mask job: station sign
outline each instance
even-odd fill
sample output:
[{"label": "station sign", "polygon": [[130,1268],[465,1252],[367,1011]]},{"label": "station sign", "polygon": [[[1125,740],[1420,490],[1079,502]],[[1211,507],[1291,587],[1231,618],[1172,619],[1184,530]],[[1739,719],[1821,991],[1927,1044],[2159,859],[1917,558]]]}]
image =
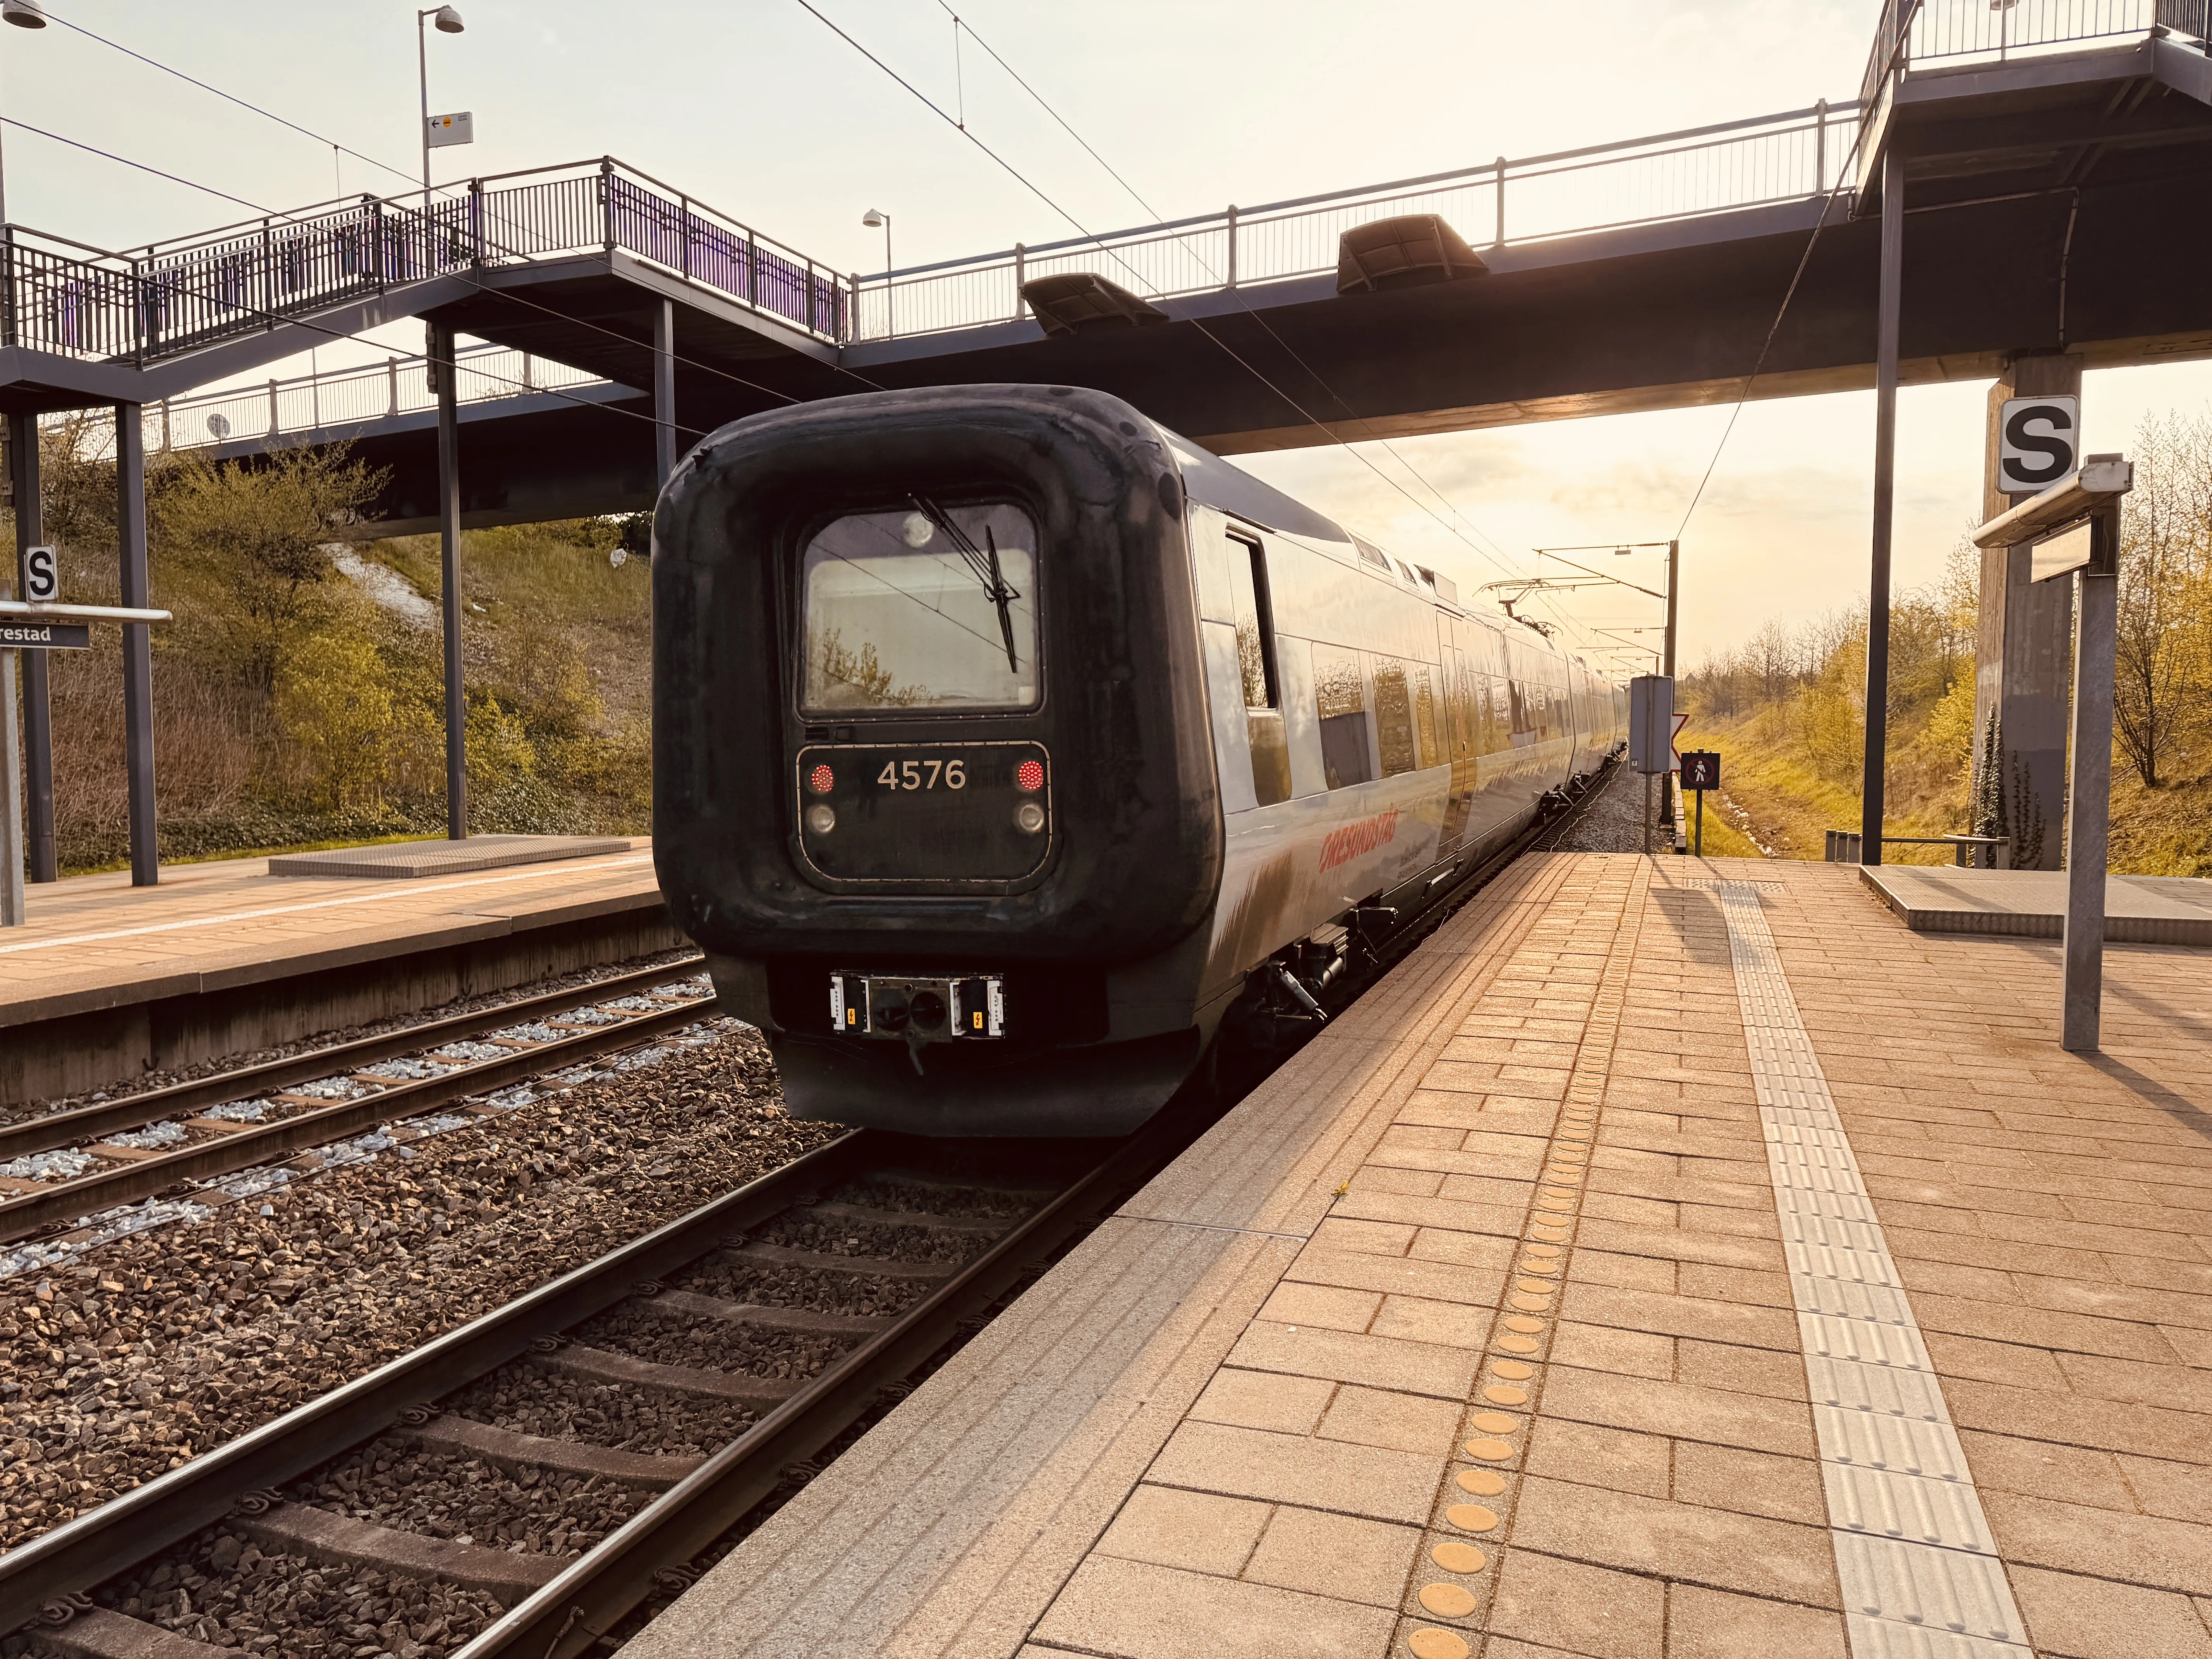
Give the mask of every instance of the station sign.
[{"label": "station sign", "polygon": [[37,545],[25,549],[22,558],[22,572],[25,599],[34,604],[53,603],[58,598],[58,570],[56,550],[52,545]]},{"label": "station sign", "polygon": [[0,617],[0,650],[54,649],[85,650],[90,647],[89,624],[26,620],[17,617]]},{"label": "station sign", "polygon": [[2031,579],[2039,582],[2081,571],[2108,575],[2116,570],[2117,529],[2109,514],[2100,514],[2031,544]]},{"label": "station sign", "polygon": [[2078,469],[2080,454],[2079,398],[2072,396],[2019,397],[2004,401],[2000,408],[1998,469],[2000,490],[2011,495],[2038,493]]},{"label": "station sign", "polygon": [[435,148],[470,144],[473,143],[473,119],[471,112],[460,112],[426,117],[426,145],[430,148]]}]

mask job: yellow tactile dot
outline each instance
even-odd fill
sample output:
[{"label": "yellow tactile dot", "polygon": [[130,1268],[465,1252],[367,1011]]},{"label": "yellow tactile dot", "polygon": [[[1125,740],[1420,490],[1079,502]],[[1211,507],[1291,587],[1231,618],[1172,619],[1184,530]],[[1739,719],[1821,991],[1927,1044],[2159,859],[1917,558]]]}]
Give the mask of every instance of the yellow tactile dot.
[{"label": "yellow tactile dot", "polygon": [[1468,1659],[1472,1650],[1463,1638],[1449,1632],[1433,1628],[1425,1628],[1413,1632],[1407,1639],[1408,1648],[1416,1659]]},{"label": "yellow tactile dot", "polygon": [[1541,1276],[1557,1276],[1561,1271],[1560,1264],[1555,1260],[1540,1258],[1531,1255],[1522,1261],[1518,1269],[1521,1273]]},{"label": "yellow tactile dot", "polygon": [[1506,1330],[1530,1334],[1540,1334],[1546,1327],[1543,1320],[1519,1316],[1506,1317],[1502,1322]]},{"label": "yellow tactile dot", "polygon": [[1534,1338],[1509,1334],[1496,1338],[1496,1346],[1510,1352],[1519,1354],[1534,1354],[1539,1352],[1540,1345]]},{"label": "yellow tactile dot", "polygon": [[1484,1398],[1493,1404],[1512,1406],[1525,1405],[1528,1398],[1528,1390],[1520,1387],[1504,1384],[1494,1384],[1485,1388],[1482,1391]]},{"label": "yellow tactile dot", "polygon": [[1507,1483],[1505,1478],[1496,1472],[1485,1469],[1466,1468],[1458,1471],[1455,1478],[1459,1487],[1476,1497],[1495,1497],[1505,1492]]},{"label": "yellow tactile dot", "polygon": [[1499,1413],[1479,1413],[1470,1419],[1473,1427],[1484,1434],[1498,1435],[1510,1433],[1519,1427],[1520,1419],[1509,1414]]},{"label": "yellow tactile dot", "polygon": [[1427,1611],[1437,1616],[1462,1618],[1473,1612],[1477,1604],[1475,1596],[1462,1586],[1448,1583],[1434,1583],[1424,1586],[1419,1595],[1419,1602]]},{"label": "yellow tactile dot", "polygon": [[1468,1455],[1480,1460],[1492,1462],[1507,1461],[1515,1455],[1515,1448],[1504,1440],[1492,1437],[1480,1437],[1467,1441],[1464,1449]]},{"label": "yellow tactile dot", "polygon": [[1499,1517],[1492,1509],[1479,1504],[1455,1504],[1446,1510],[1446,1519],[1452,1526],[1464,1531],[1480,1533],[1493,1530],[1499,1523]]},{"label": "yellow tactile dot", "polygon": [[1534,1367],[1519,1360],[1499,1359],[1492,1361],[1491,1369],[1494,1375],[1511,1381],[1524,1381],[1534,1376]]},{"label": "yellow tactile dot", "polygon": [[1560,1254],[1559,1248],[1553,1245],[1538,1243],[1526,1247],[1526,1254],[1531,1256],[1548,1260],[1558,1257]]},{"label": "yellow tactile dot", "polygon": [[1516,1300],[1512,1304],[1520,1307],[1532,1304],[1536,1310],[1548,1309],[1551,1297],[1556,1293],[1556,1285],[1540,1279],[1522,1279],[1516,1281],[1515,1289],[1517,1296],[1526,1301]]},{"label": "yellow tactile dot", "polygon": [[1508,1297],[1508,1304],[1515,1309],[1528,1312],[1540,1312],[1547,1310],[1550,1305],[1550,1296],[1522,1292]]},{"label": "yellow tactile dot", "polygon": [[1455,1541],[1448,1541],[1436,1545],[1431,1551],[1431,1559],[1438,1567],[1447,1571],[1469,1575],[1481,1572],[1486,1565],[1486,1558],[1483,1551],[1473,1546]]}]

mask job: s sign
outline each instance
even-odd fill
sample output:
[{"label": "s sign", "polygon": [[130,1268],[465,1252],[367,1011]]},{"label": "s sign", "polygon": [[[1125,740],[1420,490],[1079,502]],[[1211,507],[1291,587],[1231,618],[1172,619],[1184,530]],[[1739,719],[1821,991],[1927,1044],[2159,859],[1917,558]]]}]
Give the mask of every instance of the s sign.
[{"label": "s sign", "polygon": [[2002,404],[1999,422],[1999,489],[2008,494],[2036,494],[2077,469],[2080,451],[2078,398],[2071,396],[2013,398]]}]

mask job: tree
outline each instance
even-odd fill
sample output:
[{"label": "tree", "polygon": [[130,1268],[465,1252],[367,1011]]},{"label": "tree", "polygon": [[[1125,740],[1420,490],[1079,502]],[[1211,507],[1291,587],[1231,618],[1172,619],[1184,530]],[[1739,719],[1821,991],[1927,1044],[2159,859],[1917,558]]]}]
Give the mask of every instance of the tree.
[{"label": "tree", "polygon": [[2161,768],[2173,749],[2183,721],[2206,684],[2208,634],[2201,614],[2212,552],[2212,419],[2170,416],[2146,420],[2136,436],[2136,483],[2124,507],[2117,614],[2114,718],[2116,739],[2147,789],[2162,786]]},{"label": "tree", "polygon": [[228,654],[240,677],[255,691],[271,691],[288,650],[327,620],[330,606],[324,586],[334,570],[325,547],[351,523],[382,485],[384,475],[349,458],[343,445],[319,448],[279,448],[257,463],[216,463],[195,455],[176,462],[154,495],[155,520],[165,553],[198,592],[207,623],[227,635]]}]

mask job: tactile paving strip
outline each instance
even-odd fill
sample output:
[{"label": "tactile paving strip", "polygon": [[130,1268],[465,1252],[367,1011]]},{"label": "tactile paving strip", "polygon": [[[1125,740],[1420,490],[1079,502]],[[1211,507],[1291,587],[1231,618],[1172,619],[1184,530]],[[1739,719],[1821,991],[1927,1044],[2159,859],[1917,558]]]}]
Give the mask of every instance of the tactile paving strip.
[{"label": "tactile paving strip", "polygon": [[1785,975],[1758,895],[1761,883],[1711,883],[1723,908],[1804,1353],[1835,1553],[1853,1659],[2032,1659],[2025,1632],[1926,1349]]},{"label": "tactile paving strip", "polygon": [[1391,1651],[1401,1659],[1468,1659],[1482,1639],[1481,1626],[1510,1531],[1528,1420],[1537,1408],[1559,1294],[1580,1211],[1587,1165],[1625,1008],[1628,981],[1640,933],[1651,866],[1645,860],[1631,878],[1522,1230],[1512,1279],[1493,1325],[1470,1410],[1463,1419],[1458,1446],[1424,1539]]}]

